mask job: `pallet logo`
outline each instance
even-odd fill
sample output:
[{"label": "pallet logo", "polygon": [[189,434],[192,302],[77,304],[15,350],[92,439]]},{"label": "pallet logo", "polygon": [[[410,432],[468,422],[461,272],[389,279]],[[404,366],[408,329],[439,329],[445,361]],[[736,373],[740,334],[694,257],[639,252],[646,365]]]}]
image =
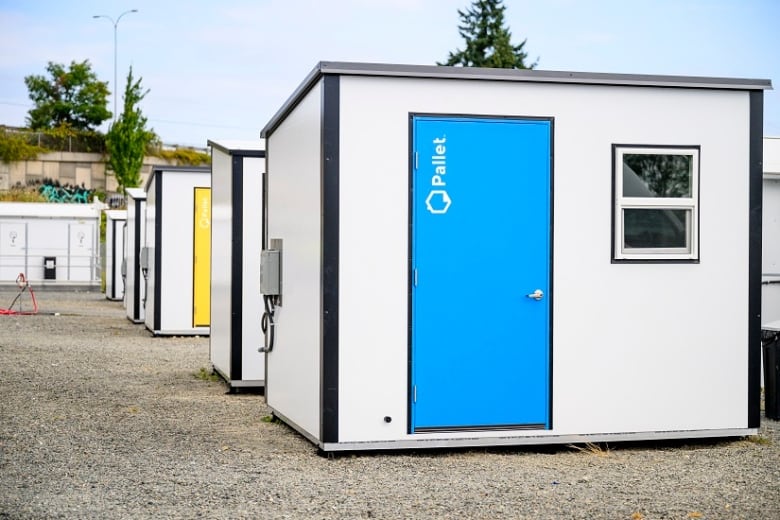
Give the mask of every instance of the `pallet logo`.
[{"label": "pallet logo", "polygon": [[431,158],[431,164],[433,168],[433,174],[431,178],[431,189],[425,200],[426,208],[431,214],[446,214],[451,206],[452,201],[446,189],[446,183],[444,179],[447,172],[446,157],[446,136],[433,138],[432,142],[434,153]]}]

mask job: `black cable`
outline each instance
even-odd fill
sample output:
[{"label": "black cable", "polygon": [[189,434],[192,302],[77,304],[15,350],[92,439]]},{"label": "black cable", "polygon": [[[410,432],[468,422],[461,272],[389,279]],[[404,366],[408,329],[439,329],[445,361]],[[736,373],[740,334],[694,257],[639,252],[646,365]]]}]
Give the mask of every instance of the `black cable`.
[{"label": "black cable", "polygon": [[261,329],[264,335],[264,346],[258,349],[259,352],[270,352],[273,350],[275,339],[275,324],[274,320],[275,308],[275,297],[273,296],[264,295],[263,297],[265,310],[261,319]]},{"label": "black cable", "polygon": [[[22,286],[16,296],[11,303],[7,309],[12,310],[14,305],[20,298],[27,288],[27,286]],[[20,300],[19,309],[21,312],[21,302]]]}]

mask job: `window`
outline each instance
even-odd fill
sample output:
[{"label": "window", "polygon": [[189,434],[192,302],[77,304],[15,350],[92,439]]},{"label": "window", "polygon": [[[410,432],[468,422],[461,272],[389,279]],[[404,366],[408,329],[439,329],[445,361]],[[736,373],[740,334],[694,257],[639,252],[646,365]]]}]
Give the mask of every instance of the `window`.
[{"label": "window", "polygon": [[661,147],[613,145],[615,194],[613,223],[614,231],[613,260],[617,260],[698,261],[698,195],[699,147]]}]

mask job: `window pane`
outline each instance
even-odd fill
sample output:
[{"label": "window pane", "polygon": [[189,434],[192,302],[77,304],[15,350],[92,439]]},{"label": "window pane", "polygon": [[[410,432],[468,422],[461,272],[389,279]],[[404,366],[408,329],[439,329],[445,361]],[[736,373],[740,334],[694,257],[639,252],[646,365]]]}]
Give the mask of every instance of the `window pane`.
[{"label": "window pane", "polygon": [[689,251],[690,222],[691,210],[681,209],[623,209],[624,248],[683,248]]},{"label": "window pane", "polygon": [[630,197],[665,197],[672,198],[691,197],[691,184],[693,155],[671,154],[623,154],[623,196]]}]

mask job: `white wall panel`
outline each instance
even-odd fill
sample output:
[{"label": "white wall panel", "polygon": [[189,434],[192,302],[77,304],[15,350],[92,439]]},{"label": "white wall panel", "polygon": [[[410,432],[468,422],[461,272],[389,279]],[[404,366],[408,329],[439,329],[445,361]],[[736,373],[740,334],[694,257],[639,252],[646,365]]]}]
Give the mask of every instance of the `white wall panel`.
[{"label": "white wall panel", "polygon": [[144,323],[149,330],[154,330],[154,319],[155,309],[158,304],[155,300],[155,287],[160,275],[156,271],[155,267],[156,243],[156,236],[157,234],[156,223],[158,208],[158,197],[160,196],[158,192],[158,186],[156,182],[152,182],[147,185],[147,197],[145,206],[144,227],[144,245],[140,253],[143,255],[143,249],[146,249],[148,269],[144,278],[141,282],[144,286],[143,291],[145,295],[144,300]]},{"label": "white wall panel", "polygon": [[[341,77],[340,380],[340,440],[404,438],[406,429],[408,340],[407,321],[409,113],[426,113],[554,117],[554,279],[553,434],[574,434],[747,427],[748,128],[749,101],[747,92],[636,87],[524,84],[479,81]],[[701,145],[700,264],[611,264],[612,144]],[[479,229],[464,230],[464,245],[479,245]],[[465,291],[473,284],[464,284],[464,301],[479,296]],[[510,194],[518,204],[527,203],[520,194]],[[380,421],[385,414],[395,418],[389,425]],[[489,302],[482,302],[480,312],[489,312]],[[271,154],[273,176],[280,174]],[[289,202],[274,193],[275,204]],[[464,374],[464,391],[468,391],[468,374]]]},{"label": "white wall panel", "polygon": [[71,281],[89,281],[95,279],[96,275],[97,259],[95,253],[97,250],[97,240],[96,231],[94,223],[89,223],[73,222],[68,227],[68,236],[69,240],[67,256],[68,260],[67,275],[67,279]]},{"label": "white wall panel", "polygon": [[[147,228],[147,245],[153,244],[161,249],[160,273],[154,273],[154,284],[161,284],[160,299],[155,305],[160,305],[160,316],[159,331],[164,334],[177,333],[209,333],[209,327],[193,327],[193,289],[194,191],[195,187],[210,187],[210,171],[180,171],[172,170],[159,172],[155,175],[162,175],[161,194],[155,194],[153,207],[152,189],[149,190],[147,214],[154,208],[158,218],[162,217],[161,238],[152,243],[151,229]],[[148,306],[146,320],[148,326],[152,325],[153,315]],[[151,291],[149,300],[153,300]]]},{"label": "white wall panel", "polygon": [[139,259],[140,248],[145,247],[146,215],[146,194],[143,190],[136,188],[129,188],[127,192],[127,225],[125,237],[126,241],[125,255],[126,271],[124,303],[128,319],[135,322],[143,322],[145,318],[144,304],[146,284],[139,267],[140,257]]},{"label": "white wall panel", "polygon": [[[763,180],[762,252],[762,324],[768,323],[780,320],[780,176],[765,176]],[[777,138],[778,148],[780,148],[780,139]],[[765,139],[765,151],[767,151],[767,140]],[[767,166],[765,162],[765,172]]]},{"label": "white wall panel", "polygon": [[763,142],[763,174],[780,175],[780,137],[775,136],[773,137],[764,137]]},{"label": "white wall panel", "polygon": [[15,281],[20,273],[28,273],[24,275],[29,277],[28,269],[27,246],[27,224],[19,219],[0,221],[0,282]]},{"label": "white wall panel", "polygon": [[124,210],[105,210],[106,221],[105,262],[104,268],[105,278],[105,292],[107,299],[116,300],[121,300],[124,295],[124,283],[121,270],[124,256],[124,227],[126,223],[127,212]]},{"label": "white wall panel", "polygon": [[227,377],[230,377],[231,347],[231,331],[232,235],[232,157],[220,148],[212,147],[211,208],[211,306],[210,329],[210,359],[215,368]]},{"label": "white wall panel", "polygon": [[[265,380],[265,355],[257,350],[264,344],[260,321],[264,310],[259,281],[263,212],[261,197],[262,193],[262,178],[265,168],[265,158],[244,156],[242,150],[260,150],[257,142],[245,143],[235,143],[236,149],[231,146],[232,142],[219,141],[212,149],[212,229],[210,357],[213,364],[233,386],[249,386]],[[241,260],[241,285],[237,286],[237,274],[232,271],[235,260],[234,225],[242,224],[243,234],[239,243],[244,251]],[[242,187],[237,206],[233,204],[233,185],[237,175],[241,175],[240,180]],[[234,345],[233,338],[234,313],[241,313],[241,330]],[[232,308],[231,296],[232,290],[240,290],[241,298],[240,308]],[[236,348],[240,353],[240,376],[233,371],[233,355]]]},{"label": "white wall panel", "polygon": [[267,140],[269,177],[268,182],[268,239],[283,238],[282,306],[277,311],[276,344],[273,351],[267,355],[268,373],[266,396],[268,404],[315,438],[319,438],[320,410],[320,394],[321,240],[321,163],[320,119],[321,103],[321,84],[317,84]]},{"label": "white wall panel", "polygon": [[263,210],[262,203],[262,178],[265,171],[265,158],[243,157],[243,242],[242,325],[242,380],[265,381],[265,356],[257,350],[263,343],[263,335],[260,324],[260,319],[264,311],[263,300],[260,291],[260,258],[262,247]]},{"label": "white wall panel", "polygon": [[[14,282],[22,272],[29,282],[50,284],[78,282],[94,285],[99,283],[98,260],[98,229],[100,212],[94,205],[80,204],[65,204],[0,202],[0,282]],[[56,257],[56,280],[44,280],[44,257]]]}]

